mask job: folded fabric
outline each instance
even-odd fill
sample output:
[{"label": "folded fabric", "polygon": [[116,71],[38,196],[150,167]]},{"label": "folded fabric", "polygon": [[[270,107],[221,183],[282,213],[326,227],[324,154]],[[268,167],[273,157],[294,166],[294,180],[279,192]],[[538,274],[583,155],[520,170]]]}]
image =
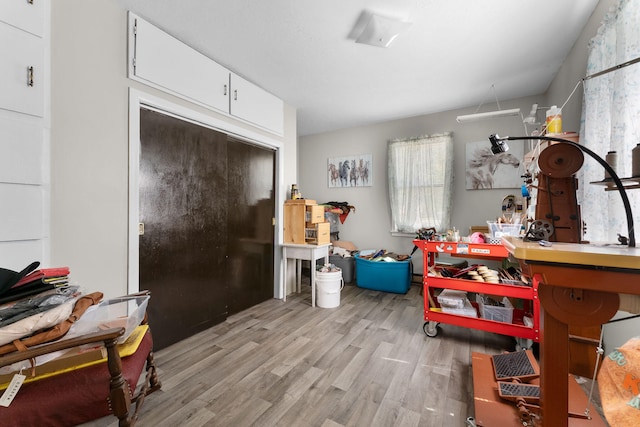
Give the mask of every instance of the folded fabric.
[{"label": "folded fabric", "polygon": [[640,337],[636,337],[629,340],[623,345],[605,357],[598,375],[598,385],[605,417],[611,426],[622,427],[635,427],[640,425]]},{"label": "folded fabric", "polygon": [[51,309],[79,295],[77,286],[67,286],[60,288],[53,292],[46,292],[22,299],[6,307],[0,307],[0,328],[28,317]]},{"label": "folded fabric", "polygon": [[8,290],[13,286],[25,276],[37,268],[40,264],[37,260],[28,266],[20,272],[16,272],[5,268],[0,268],[0,295],[4,294]]},{"label": "folded fabric", "polygon": [[[29,336],[15,339],[8,344],[0,346],[0,356],[17,350],[23,350],[26,348],[58,339],[66,334],[74,323],[83,315],[87,308],[100,302],[103,296],[102,292],[95,292],[79,297],[75,303],[71,299],[72,308],[71,312],[66,319],[60,321],[52,327]],[[65,303],[57,309],[67,304]]]},{"label": "folded fabric", "polygon": [[70,271],[69,267],[58,267],[54,268],[48,268],[35,270],[28,274],[23,277],[14,284],[11,288],[15,288],[32,282],[45,280],[48,278],[56,278],[65,277],[69,275]]},{"label": "folded fabric", "polygon": [[337,246],[333,248],[333,255],[336,255],[344,257],[351,257],[351,251],[348,250],[341,247],[337,247]]},{"label": "folded fabric", "polygon": [[75,299],[55,307],[50,310],[36,314],[4,327],[0,328],[0,346],[32,334],[40,330],[48,328],[61,322],[68,317],[72,312]]},{"label": "folded fabric", "polygon": [[0,304],[15,301],[23,298],[41,293],[49,290],[53,290],[56,286],[56,284],[50,283],[45,283],[40,281],[31,283],[15,288],[10,289],[0,296]]}]

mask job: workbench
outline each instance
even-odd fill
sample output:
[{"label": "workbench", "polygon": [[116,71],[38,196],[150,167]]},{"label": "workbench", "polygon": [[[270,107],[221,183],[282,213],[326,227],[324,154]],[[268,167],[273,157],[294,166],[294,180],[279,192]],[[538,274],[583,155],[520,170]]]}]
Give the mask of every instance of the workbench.
[{"label": "workbench", "polygon": [[510,253],[519,261],[523,272],[539,279],[540,317],[540,366],[541,406],[544,426],[555,427],[568,426],[568,383],[563,379],[568,377],[569,343],[568,325],[590,326],[600,325],[611,319],[618,310],[620,293],[640,295],[640,249],[617,245],[606,245],[553,242],[550,246],[542,246],[537,242],[527,242],[515,237],[503,237],[502,242]]}]

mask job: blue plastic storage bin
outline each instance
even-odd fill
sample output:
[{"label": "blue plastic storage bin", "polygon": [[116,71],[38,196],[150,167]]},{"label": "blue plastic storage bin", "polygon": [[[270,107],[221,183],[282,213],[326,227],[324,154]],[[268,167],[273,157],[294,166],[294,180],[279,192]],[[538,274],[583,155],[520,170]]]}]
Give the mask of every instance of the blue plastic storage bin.
[{"label": "blue plastic storage bin", "polygon": [[407,293],[410,287],[411,281],[411,271],[410,260],[393,262],[379,261],[372,261],[356,256],[356,284],[358,287],[375,290],[396,293]]}]

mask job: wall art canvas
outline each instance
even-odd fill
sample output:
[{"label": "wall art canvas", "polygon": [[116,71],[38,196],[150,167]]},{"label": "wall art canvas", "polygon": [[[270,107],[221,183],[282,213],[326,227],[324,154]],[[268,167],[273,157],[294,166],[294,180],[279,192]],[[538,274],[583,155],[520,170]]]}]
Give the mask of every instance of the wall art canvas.
[{"label": "wall art canvas", "polygon": [[524,154],[524,145],[518,141],[512,144],[507,152],[495,154],[491,152],[491,143],[486,139],[485,141],[466,143],[466,189],[470,190],[500,188],[520,188],[523,182],[522,176],[524,172],[522,161]]},{"label": "wall art canvas", "polygon": [[362,154],[350,156],[329,158],[327,171],[328,177],[328,188],[334,188],[363,187],[372,186],[372,154]]}]

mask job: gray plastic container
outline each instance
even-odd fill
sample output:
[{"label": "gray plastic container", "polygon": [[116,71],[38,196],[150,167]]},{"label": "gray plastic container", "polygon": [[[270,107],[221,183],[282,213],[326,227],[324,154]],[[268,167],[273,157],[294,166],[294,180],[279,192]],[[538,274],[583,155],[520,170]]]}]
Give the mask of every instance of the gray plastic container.
[{"label": "gray plastic container", "polygon": [[[344,283],[353,283],[356,278],[356,265],[354,257],[344,257],[337,255],[329,255],[329,262],[342,270],[342,276]],[[316,261],[316,265],[324,265],[324,259],[320,259]]]}]

